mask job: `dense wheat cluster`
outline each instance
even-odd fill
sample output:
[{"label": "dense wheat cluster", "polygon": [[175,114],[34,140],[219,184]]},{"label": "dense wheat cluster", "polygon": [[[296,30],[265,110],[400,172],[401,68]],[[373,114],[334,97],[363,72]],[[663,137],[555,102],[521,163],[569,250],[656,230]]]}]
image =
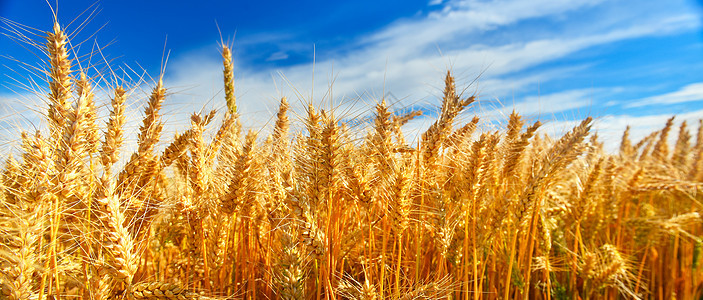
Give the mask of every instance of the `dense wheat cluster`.
[{"label": "dense wheat cluster", "polygon": [[[131,88],[118,86],[113,89],[108,120],[100,120],[96,112],[95,79],[69,55],[67,36],[57,22],[46,37],[48,92],[47,131],[22,133],[21,156],[6,155],[0,182],[0,299],[502,299],[690,299],[701,296],[703,276],[700,265],[703,162],[703,123],[698,124],[695,139],[686,123],[676,126],[673,117],[662,129],[633,144],[625,131],[619,153],[607,153],[591,129],[593,119],[587,118],[563,136],[554,138],[539,134],[540,122],[527,124],[519,114],[511,113],[505,130],[479,133],[480,117],[463,124],[458,116],[477,99],[458,96],[452,75],[447,72],[440,113],[435,122],[411,145],[403,136],[403,125],[421,113],[396,114],[383,99],[374,107],[373,124],[352,130],[332,111],[308,106],[296,133],[291,130],[288,101],[283,97],[271,135],[242,132],[236,105],[231,51],[223,46],[225,110],[221,124],[216,112],[192,115],[190,129],[173,137],[163,136],[162,106],[168,99],[164,81],[157,79],[146,105],[134,153],[124,153],[125,102]],[[668,143],[679,127],[675,146]],[[120,156],[128,161],[121,168]]]}]

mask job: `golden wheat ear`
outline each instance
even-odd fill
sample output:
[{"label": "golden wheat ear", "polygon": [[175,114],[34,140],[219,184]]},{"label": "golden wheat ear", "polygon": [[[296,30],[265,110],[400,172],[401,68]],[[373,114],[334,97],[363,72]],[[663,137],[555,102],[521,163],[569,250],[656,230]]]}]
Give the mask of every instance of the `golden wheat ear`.
[{"label": "golden wheat ear", "polygon": [[661,130],[659,138],[656,143],[652,152],[652,156],[656,159],[660,160],[662,162],[669,162],[669,155],[670,151],[668,143],[668,137],[674,123],[675,116],[673,116],[667,120],[665,127]]},{"label": "golden wheat ear", "polygon": [[688,174],[688,180],[700,182],[703,181],[703,120],[699,120],[699,124],[697,133],[696,144],[692,149],[693,155],[692,160],[690,164],[690,170]]},{"label": "golden wheat ear", "polygon": [[286,97],[282,97],[280,103],[274,128],[272,136],[273,136],[274,143],[279,145],[279,147],[284,146],[288,141],[288,133],[290,129],[290,121],[288,117],[288,111],[290,107]]},{"label": "golden wheat ear", "polygon": [[305,282],[308,276],[306,269],[308,268],[306,258],[303,254],[300,248],[300,244],[298,241],[298,233],[293,226],[286,230],[280,230],[277,242],[277,252],[275,256],[276,260],[274,264],[275,271],[274,275],[274,282],[278,296],[282,299],[300,300],[305,299]]},{"label": "golden wheat ear", "polygon": [[124,141],[125,112],[126,92],[122,86],[117,86],[114,90],[114,95],[111,101],[111,109],[109,118],[107,124],[107,129],[104,135],[104,139],[101,151],[101,161],[104,171],[102,179],[103,183],[111,177],[113,165],[119,160],[120,149]]},{"label": "golden wheat ear", "polygon": [[195,293],[190,292],[179,285],[159,282],[148,282],[144,283],[140,283],[133,286],[127,293],[126,298],[129,299],[160,300],[194,300],[201,299],[200,295]]},{"label": "golden wheat ear", "polygon": [[138,152],[139,157],[145,157],[152,153],[154,148],[159,141],[161,132],[163,129],[163,124],[161,120],[160,110],[165,100],[165,96],[166,90],[163,84],[163,81],[160,77],[151,94],[146,108],[144,114],[145,115],[138,136]]},{"label": "golden wheat ear", "polygon": [[97,124],[97,113],[95,101],[94,87],[84,70],[80,70],[79,78],[76,82],[76,91],[79,97],[84,97],[86,102],[86,130],[85,143],[86,153],[91,161],[92,162],[93,157],[97,154],[99,146],[100,134]]},{"label": "golden wheat ear", "polygon": [[623,133],[619,149],[619,154],[624,157],[629,157],[627,158],[634,156],[634,152],[635,150],[630,140],[630,133],[631,127],[628,125]]},{"label": "golden wheat ear", "polygon": [[47,116],[49,124],[50,135],[54,143],[59,144],[65,125],[68,112],[71,104],[69,100],[71,96],[73,84],[71,67],[73,63],[69,57],[67,48],[68,38],[57,22],[54,22],[53,31],[47,33],[46,51],[49,58],[49,68],[48,72],[49,78],[49,111]]},{"label": "golden wheat ear", "polygon": [[227,194],[221,199],[220,208],[222,212],[227,215],[230,215],[234,213],[236,208],[243,203],[247,189],[250,180],[256,180],[250,177],[248,173],[251,169],[253,163],[255,147],[256,135],[252,130],[247,135],[242,154],[237,161],[234,168],[234,177],[229,186]]},{"label": "golden wheat ear", "polygon": [[232,116],[234,125],[231,129],[231,133],[230,138],[232,139],[231,144],[236,145],[241,142],[241,126],[238,109],[236,103],[234,80],[234,69],[231,49],[228,46],[224,45],[222,49],[224,84],[225,98],[228,111]]},{"label": "golden wheat ear", "polygon": [[688,167],[690,156],[692,148],[690,143],[691,135],[688,129],[686,120],[680,124],[679,133],[674,149],[673,154],[671,158],[671,164],[677,168],[682,169],[683,172],[687,172],[686,167]]},{"label": "golden wheat ear", "polygon": [[234,94],[235,90],[234,85],[234,76],[232,54],[231,50],[228,46],[224,45],[222,48],[222,53],[224,69],[223,72],[224,76],[225,98],[228,110],[230,114],[237,114],[236,98]]}]

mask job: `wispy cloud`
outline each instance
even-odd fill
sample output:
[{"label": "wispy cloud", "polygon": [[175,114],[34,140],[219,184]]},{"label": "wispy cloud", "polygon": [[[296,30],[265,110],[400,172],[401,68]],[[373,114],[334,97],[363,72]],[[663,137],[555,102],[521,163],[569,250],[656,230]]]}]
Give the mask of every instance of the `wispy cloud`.
[{"label": "wispy cloud", "polygon": [[266,60],[267,61],[275,61],[288,59],[289,55],[285,52],[281,51],[271,54]]},{"label": "wispy cloud", "polygon": [[653,105],[666,105],[689,102],[699,101],[703,101],[703,82],[697,82],[685,86],[676,91],[659,95],[649,97],[635,101],[626,105],[629,108]]}]

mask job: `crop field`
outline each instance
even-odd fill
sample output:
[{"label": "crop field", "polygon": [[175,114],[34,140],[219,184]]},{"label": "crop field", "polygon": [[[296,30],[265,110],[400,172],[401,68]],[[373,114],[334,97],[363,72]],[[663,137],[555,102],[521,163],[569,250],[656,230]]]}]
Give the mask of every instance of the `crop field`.
[{"label": "crop field", "polygon": [[[541,124],[512,113],[499,131],[482,130],[480,114],[469,121],[457,117],[476,104],[476,97],[458,93],[452,73],[447,71],[438,117],[416,138],[406,138],[403,127],[422,111],[393,111],[387,102],[379,98],[366,125],[351,125],[334,109],[310,105],[294,118],[288,100],[282,97],[272,130],[243,130],[237,107],[231,49],[222,45],[223,85],[222,110],[192,114],[189,129],[172,136],[164,134],[163,105],[169,101],[168,82],[158,77],[152,83],[140,124],[126,124],[125,104],[134,89],[109,80],[112,76],[80,65],[58,21],[39,43],[45,55],[45,111],[38,112],[48,125],[45,129],[24,128],[16,155],[4,154],[0,184],[0,299],[570,299],[697,299],[703,296],[702,242],[703,120],[697,124],[677,123],[673,117],[645,139],[632,141],[625,130],[618,152],[608,152],[591,128],[594,121],[588,117],[559,137],[540,133]],[[125,150],[125,126],[139,127],[137,146]],[[109,85],[109,99],[99,99],[97,85]],[[110,116],[98,117],[97,103],[107,103]]]}]

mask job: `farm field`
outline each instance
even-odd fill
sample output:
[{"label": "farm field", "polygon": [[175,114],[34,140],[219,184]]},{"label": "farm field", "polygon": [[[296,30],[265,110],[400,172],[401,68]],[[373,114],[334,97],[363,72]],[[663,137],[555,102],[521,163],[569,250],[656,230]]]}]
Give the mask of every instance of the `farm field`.
[{"label": "farm field", "polygon": [[[677,123],[674,117],[642,140],[632,140],[627,129],[616,152],[609,152],[591,129],[594,121],[589,116],[561,136],[540,133],[541,122],[529,122],[515,111],[506,118],[504,128],[489,130],[481,126],[482,115],[467,120],[457,116],[472,109],[478,98],[461,92],[451,72],[446,73],[438,117],[416,139],[405,136],[404,126],[423,111],[395,111],[383,98],[368,109],[374,117],[359,126],[334,108],[309,104],[302,114],[291,114],[289,102],[306,100],[282,98],[271,130],[244,130],[237,105],[231,49],[222,45],[222,108],[218,111],[192,113],[189,129],[171,136],[164,134],[163,105],[169,101],[169,82],[157,76],[138,124],[127,124],[125,102],[135,88],[112,79],[114,75],[79,64],[62,26],[57,21],[41,43],[45,54],[46,110],[38,112],[48,125],[46,129],[23,128],[18,154],[4,154],[0,184],[0,299],[561,299],[699,299],[703,294],[702,248],[703,119],[696,124]],[[130,151],[124,146],[125,126],[138,126],[138,143]],[[109,86],[109,99],[98,99],[97,85]],[[96,106],[108,102],[109,116],[100,119]]]}]

